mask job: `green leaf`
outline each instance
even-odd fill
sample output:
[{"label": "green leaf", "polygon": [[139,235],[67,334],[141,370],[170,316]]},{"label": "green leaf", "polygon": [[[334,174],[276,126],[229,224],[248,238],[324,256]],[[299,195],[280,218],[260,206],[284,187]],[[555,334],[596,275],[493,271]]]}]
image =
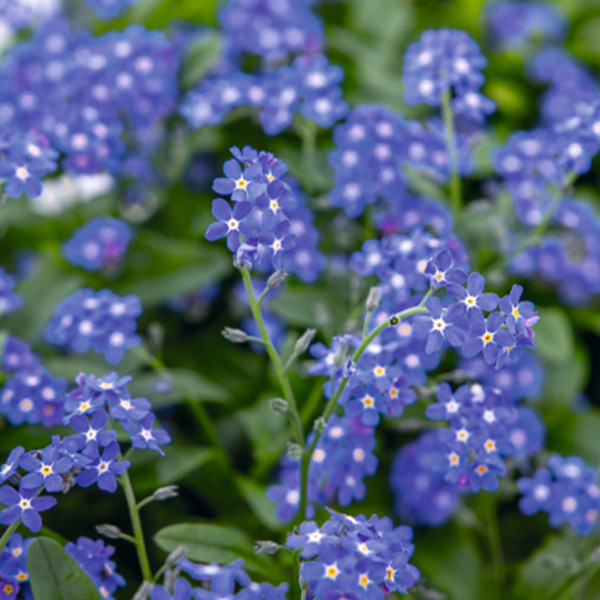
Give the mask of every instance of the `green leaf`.
[{"label": "green leaf", "polygon": [[572,355],[574,351],[574,340],[570,324],[568,318],[562,310],[558,308],[550,308],[544,307],[537,310],[541,320],[535,326],[536,341],[537,350],[540,356],[550,362],[557,363],[568,360]]},{"label": "green leaf", "polygon": [[38,537],[32,541],[28,551],[27,566],[33,593],[35,600],[64,600],[71,599],[100,600],[100,594],[91,580],[81,569],[75,561],[56,540],[44,537]]},{"label": "green leaf", "polygon": [[286,289],[276,298],[272,301],[271,308],[276,314],[289,324],[301,327],[315,327],[326,332],[340,330],[347,313],[347,307],[342,301],[340,297],[331,291],[312,287],[300,289]]},{"label": "green leaf", "polygon": [[245,534],[233,527],[209,524],[191,523],[181,523],[163,528],[154,536],[154,540],[159,547],[167,553],[182,545],[186,548],[186,556],[191,560],[196,562],[226,564],[242,558],[246,569],[264,574],[268,574],[271,567],[270,561],[254,553],[252,544]]},{"label": "green leaf", "polygon": [[180,482],[193,472],[200,468],[215,455],[215,451],[210,448],[180,445],[170,445],[165,448],[165,456],[161,457],[153,452],[134,450],[126,457],[132,461],[131,476],[134,486],[138,492],[150,493],[159,487]]},{"label": "green leaf", "polygon": [[217,61],[221,54],[222,38],[216,31],[204,30],[196,38],[190,42],[186,56],[184,57],[181,69],[181,81],[184,88],[189,88],[201,79],[201,78]]},{"label": "green leaf", "polygon": [[419,538],[413,561],[415,565],[421,569],[428,579],[435,587],[444,592],[453,600],[478,600],[485,597],[482,590],[484,565],[475,545],[467,534],[461,529],[455,526],[446,527],[425,532]]},{"label": "green leaf", "polygon": [[240,491],[258,519],[267,527],[276,531],[281,530],[289,526],[281,521],[275,516],[275,504],[267,498],[266,489],[262,486],[249,479],[242,476],[236,478]]},{"label": "green leaf", "polygon": [[577,555],[578,547],[578,540],[574,538],[551,536],[541,549],[534,553],[520,568],[515,585],[510,596],[511,600],[529,600],[533,598],[552,598],[560,587],[570,576],[570,564]]}]

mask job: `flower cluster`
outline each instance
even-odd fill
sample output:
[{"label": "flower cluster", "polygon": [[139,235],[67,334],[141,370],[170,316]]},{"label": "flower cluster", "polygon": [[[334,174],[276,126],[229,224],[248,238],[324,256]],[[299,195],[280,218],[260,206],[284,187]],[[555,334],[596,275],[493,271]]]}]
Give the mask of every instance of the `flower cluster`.
[{"label": "flower cluster", "polygon": [[[247,600],[284,600],[288,587],[287,583],[276,587],[268,583],[256,583],[252,581],[244,569],[242,560],[223,566],[215,564],[204,565],[194,563],[186,558],[181,558],[178,563],[178,567],[196,581],[201,582],[200,586],[193,589],[187,580],[181,577],[176,580],[174,600],[191,600],[191,598],[202,600],[217,600],[221,598],[227,598],[238,597]],[[151,596],[152,600],[170,600],[171,596],[163,586],[158,585],[153,588]]]},{"label": "flower cluster", "polygon": [[[403,200],[407,183],[402,167],[406,166],[417,170],[437,179],[446,180],[449,175],[449,162],[443,127],[434,119],[423,125],[419,122],[406,120],[400,115],[380,106],[358,106],[352,110],[347,120],[334,131],[335,149],[328,160],[335,171],[335,185],[328,198],[333,206],[343,208],[347,215],[353,217],[360,216],[368,205],[382,198],[393,206]],[[456,137],[458,153],[458,168],[461,173],[468,173],[472,167],[470,148],[475,138],[469,132],[461,130]]]},{"label": "flower cluster", "polygon": [[13,292],[15,284],[14,278],[0,267],[0,317],[1,317],[12,312],[20,307],[22,300],[21,296]]},{"label": "flower cluster", "polygon": [[[12,425],[18,425],[23,423],[34,424],[40,423],[46,427],[52,427],[61,423],[64,415],[64,395],[68,386],[65,380],[54,376],[41,366],[33,355],[25,354],[25,358],[30,356],[35,362],[23,364],[16,368],[13,376],[7,379],[0,391],[0,414],[3,414]],[[5,354],[6,359],[18,361],[18,354],[9,353]]]},{"label": "flower cluster", "polygon": [[296,549],[302,549],[300,555],[304,560],[301,565],[300,575],[307,583],[315,598],[348,598],[382,600],[385,594],[392,592],[406,593],[420,578],[420,573],[409,561],[415,548],[411,542],[413,533],[409,527],[403,526],[394,528],[390,519],[372,516],[368,519],[361,515],[356,518],[329,510],[332,517],[320,527],[313,521],[301,523],[298,533],[288,536],[286,546]]},{"label": "flower cluster", "polygon": [[597,527],[600,508],[600,490],[597,471],[593,467],[585,465],[584,461],[578,457],[564,458],[554,453],[549,459],[548,468],[544,467],[537,470],[532,478],[523,477],[517,481],[519,490],[523,495],[518,505],[524,514],[531,515],[541,511],[548,512],[550,524],[555,528],[566,522],[570,524],[580,536],[588,534]]},{"label": "flower cluster", "polygon": [[463,31],[443,28],[439,30],[427,30],[421,37],[419,41],[410,45],[405,53],[403,81],[405,86],[405,100],[412,104],[426,103],[432,106],[439,106],[442,101],[442,95],[451,89],[454,93],[452,104],[455,112],[475,121],[481,121],[496,108],[494,103],[479,92],[484,80],[481,70],[488,64],[486,58],[482,55],[476,42]]},{"label": "flower cluster", "polygon": [[315,15],[310,11],[310,7],[316,0],[229,0],[221,12],[219,19],[230,50],[234,53],[244,53],[261,56],[270,61],[278,60],[291,53],[319,51],[324,44],[321,24]]},{"label": "flower cluster", "polygon": [[56,307],[53,317],[46,330],[47,336],[52,343],[69,348],[81,354],[91,349],[104,355],[109,364],[117,364],[122,360],[126,350],[139,345],[140,339],[135,333],[137,324],[135,319],[142,313],[140,299],[132,294],[121,298],[109,290],[96,291],[86,288],[74,293]]},{"label": "flower cluster", "polygon": [[76,432],[65,437],[54,436],[51,443],[44,448],[26,453],[21,445],[12,450],[5,463],[0,466],[0,483],[18,481],[18,491],[9,484],[0,488],[0,502],[8,507],[0,513],[0,523],[9,524],[21,519],[26,527],[35,532],[41,528],[41,518],[38,514],[56,505],[56,499],[51,496],[38,496],[43,488],[49,493],[66,492],[75,485],[86,488],[95,484],[102,490],[113,494],[117,488],[116,476],[122,475],[131,463],[122,459],[114,423],[119,423],[130,436],[131,445],[136,448],[148,448],[164,454],[160,446],[170,443],[170,436],[165,430],[153,427],[155,419],[150,402],[144,398],[132,398],[127,386],[132,377],[119,378],[115,372],[99,377],[81,373],[76,379],[77,387],[64,398],[64,423]]},{"label": "flower cluster", "polygon": [[30,593],[29,576],[27,566],[27,553],[31,538],[24,539],[20,534],[16,533],[12,535],[5,548],[0,551],[0,597],[4,600],[14,600],[22,590],[24,597],[31,597]]},{"label": "flower cluster", "polygon": [[491,4],[487,14],[488,25],[493,43],[506,50],[511,50],[523,48],[532,43],[550,42],[561,43],[566,36],[566,20],[562,12],[554,4],[539,2],[503,1]]},{"label": "flower cluster", "polygon": [[0,176],[9,178],[6,190],[23,188],[32,196],[40,191],[38,176],[43,173],[42,162],[48,170],[56,157],[49,148],[53,148],[63,153],[62,168],[76,174],[90,174],[105,170],[118,173],[128,155],[121,134],[126,124],[131,134],[131,151],[149,144],[151,127],[173,107],[176,91],[177,55],[162,33],[148,31],[136,26],[98,38],[70,32],[67,22],[53,18],[39,28],[31,40],[21,45],[4,60],[0,70],[3,82],[3,94],[0,113],[0,130],[16,131],[21,138],[24,131],[37,131],[40,137],[25,144],[25,152],[13,148],[13,141],[7,155],[8,163]]},{"label": "flower cluster", "polygon": [[111,600],[117,588],[125,585],[125,580],[116,570],[116,563],[109,558],[114,554],[115,550],[113,546],[106,545],[102,540],[93,540],[86,537],[80,536],[76,543],[68,542],[65,546],[65,550],[71,555],[93,582],[99,591],[102,598]]},{"label": "flower cluster", "polygon": [[[226,162],[224,166],[224,177],[215,179],[212,189],[218,193],[230,196],[234,206],[220,198],[213,201],[212,212],[218,222],[211,225],[204,236],[210,241],[226,237],[228,247],[236,256],[237,262],[251,268],[255,266],[261,270],[278,269],[284,266],[310,279],[317,275],[310,272],[311,265],[319,265],[319,259],[314,257],[317,238],[316,231],[310,221],[310,212],[298,206],[296,195],[284,178],[288,166],[270,153],[257,151],[247,146],[242,150],[233,147],[231,151],[235,158]],[[289,254],[296,247],[296,252]]]},{"label": "flower cluster", "polygon": [[318,54],[309,56],[299,56],[291,65],[261,76],[248,74],[235,71],[221,77],[204,80],[187,94],[180,108],[180,112],[192,127],[199,128],[205,125],[219,123],[229,111],[238,106],[261,107],[260,122],[266,134],[275,135],[289,127],[297,111],[305,117],[324,127],[330,127],[347,113],[348,106],[342,99],[342,92],[339,84],[343,78],[343,72],[340,67],[329,65],[325,56]]},{"label": "flower cluster", "polygon": [[119,219],[99,217],[91,220],[82,227],[75,231],[72,236],[63,246],[63,253],[68,262],[81,267],[89,271],[110,270],[114,269],[123,258],[131,240],[131,232],[126,223]]},{"label": "flower cluster", "polygon": [[[307,499],[318,505],[326,505],[335,498],[340,505],[346,506],[365,497],[366,489],[363,479],[367,476],[376,473],[377,459],[373,453],[375,445],[374,428],[363,425],[360,419],[348,417],[340,418],[334,415],[329,420],[321,437],[313,453],[309,465]],[[300,508],[300,458],[285,457],[281,462],[279,475],[281,483],[268,487],[267,496],[277,504],[276,514],[282,521],[290,521]]]}]

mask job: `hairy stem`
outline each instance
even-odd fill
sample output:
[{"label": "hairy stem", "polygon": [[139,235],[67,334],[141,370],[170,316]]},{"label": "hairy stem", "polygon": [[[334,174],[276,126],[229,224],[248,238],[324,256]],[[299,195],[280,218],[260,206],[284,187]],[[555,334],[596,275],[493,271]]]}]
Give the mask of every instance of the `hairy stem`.
[{"label": "hairy stem", "polygon": [[133,529],[137,554],[140,567],[144,580],[152,582],[152,574],[145,544],[142,526],[138,508],[132,484],[127,471],[125,471],[119,480],[122,486],[124,491]]},{"label": "hairy stem", "polygon": [[250,303],[252,313],[259,329],[266,349],[275,371],[285,399],[287,403],[291,417],[292,429],[296,440],[299,445],[304,447],[304,433],[298,409],[288,376],[280,357],[269,336],[263,319],[259,304],[254,294],[250,273],[247,267],[244,265],[241,269],[241,273]]},{"label": "hairy stem", "polygon": [[2,551],[9,541],[11,537],[15,532],[21,523],[21,519],[19,519],[13,523],[9,525],[3,534],[0,538],[0,552]]},{"label": "hairy stem", "polygon": [[442,95],[442,103],[441,107],[443,120],[445,127],[445,136],[448,154],[450,174],[450,207],[453,215],[456,219],[460,211],[462,202],[462,197],[461,180],[458,171],[458,163],[453,112],[451,104],[451,92],[449,87]]}]

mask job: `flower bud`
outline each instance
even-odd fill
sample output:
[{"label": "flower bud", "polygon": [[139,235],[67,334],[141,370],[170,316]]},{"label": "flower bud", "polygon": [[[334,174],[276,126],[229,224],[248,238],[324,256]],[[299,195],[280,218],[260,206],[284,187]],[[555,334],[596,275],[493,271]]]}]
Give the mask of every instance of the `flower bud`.
[{"label": "flower bud", "polygon": [[245,343],[248,339],[248,335],[243,331],[239,329],[229,327],[225,327],[221,332],[223,337],[227,340],[233,343]]},{"label": "flower bud", "polygon": [[272,541],[266,540],[268,541],[258,541],[255,543],[254,550],[255,553],[261,555],[272,555],[278,552],[281,547],[280,545]]},{"label": "flower bud", "polygon": [[170,567],[176,565],[180,559],[184,557],[187,551],[184,545],[180,545],[168,555],[165,561],[165,564]]},{"label": "flower bud", "polygon": [[271,398],[269,402],[270,409],[274,412],[278,414],[283,414],[287,413],[289,409],[288,404],[284,399],[280,398]]},{"label": "flower bud", "polygon": [[379,306],[381,299],[381,289],[378,287],[372,287],[369,291],[366,301],[365,306],[367,313],[371,313],[375,311]]},{"label": "flower bud", "polygon": [[316,329],[310,328],[304,332],[296,342],[294,348],[294,354],[299,355],[303,354],[309,347],[316,334]]},{"label": "flower bud", "polygon": [[133,596],[132,600],[148,600],[150,593],[151,589],[153,585],[150,581],[144,581],[140,586],[134,596]]},{"label": "flower bud", "polygon": [[283,268],[272,273],[267,280],[266,285],[268,289],[273,289],[279,286],[284,282],[287,277],[287,272]]},{"label": "flower bud", "polygon": [[302,458],[302,447],[298,444],[294,442],[288,442],[287,447],[287,456],[294,460]]},{"label": "flower bud", "polygon": [[160,501],[179,496],[178,495],[178,485],[169,485],[157,489],[153,494],[154,500]]},{"label": "flower bud", "polygon": [[95,527],[98,534],[111,539],[120,539],[122,535],[122,531],[117,526],[109,524],[102,524]]},{"label": "flower bud", "polygon": [[325,430],[326,426],[326,422],[324,418],[323,417],[319,417],[315,420],[314,425],[314,427],[315,431],[319,432],[323,432]]}]

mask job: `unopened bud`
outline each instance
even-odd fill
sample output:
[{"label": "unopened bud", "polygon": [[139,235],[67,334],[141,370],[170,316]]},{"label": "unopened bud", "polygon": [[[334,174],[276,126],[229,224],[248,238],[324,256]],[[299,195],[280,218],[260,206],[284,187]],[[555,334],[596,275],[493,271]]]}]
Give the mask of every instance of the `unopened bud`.
[{"label": "unopened bud", "polygon": [[138,589],[134,596],[133,596],[132,600],[147,600],[149,597],[151,589],[153,585],[150,581],[144,581]]},{"label": "unopened bud", "polygon": [[165,564],[170,567],[174,566],[178,563],[180,559],[184,557],[187,551],[184,545],[180,545],[168,555],[165,561]]},{"label": "unopened bud", "polygon": [[280,545],[272,541],[256,541],[254,548],[254,553],[261,555],[272,555],[278,552],[281,547]]},{"label": "unopened bud", "polygon": [[298,444],[294,442],[288,442],[287,447],[287,456],[294,460],[300,459],[302,456],[302,447]]},{"label": "unopened bud", "polygon": [[122,532],[117,526],[109,524],[103,524],[96,526],[97,533],[105,537],[112,539],[120,539],[122,535]]},{"label": "unopened bud", "polygon": [[315,431],[319,432],[323,432],[325,430],[326,426],[326,422],[324,418],[323,417],[319,417],[315,420],[314,425],[314,427]]},{"label": "unopened bud", "polygon": [[283,414],[287,413],[289,409],[288,404],[284,399],[280,398],[272,398],[269,402],[270,409],[274,412],[278,414]]},{"label": "unopened bud", "polygon": [[280,269],[271,274],[267,280],[266,285],[268,289],[273,289],[279,286],[284,282],[287,277],[287,271],[284,269]]},{"label": "unopened bud", "polygon": [[227,340],[233,343],[245,343],[248,339],[248,335],[243,331],[239,329],[229,327],[225,327],[221,332],[223,337]]},{"label": "unopened bud", "polygon": [[153,494],[154,500],[161,501],[171,498],[178,497],[178,485],[169,485],[157,489]]},{"label": "unopened bud", "polygon": [[372,313],[379,307],[381,299],[381,289],[378,287],[372,287],[369,291],[366,301],[365,306],[367,312]]},{"label": "unopened bud", "polygon": [[307,350],[310,345],[316,334],[316,329],[310,328],[305,331],[296,342],[294,348],[294,354],[299,355],[303,354]]},{"label": "unopened bud", "polygon": [[162,348],[164,342],[165,334],[163,326],[158,322],[154,322],[149,325],[148,331],[148,335],[150,340],[152,344],[155,348]]}]

